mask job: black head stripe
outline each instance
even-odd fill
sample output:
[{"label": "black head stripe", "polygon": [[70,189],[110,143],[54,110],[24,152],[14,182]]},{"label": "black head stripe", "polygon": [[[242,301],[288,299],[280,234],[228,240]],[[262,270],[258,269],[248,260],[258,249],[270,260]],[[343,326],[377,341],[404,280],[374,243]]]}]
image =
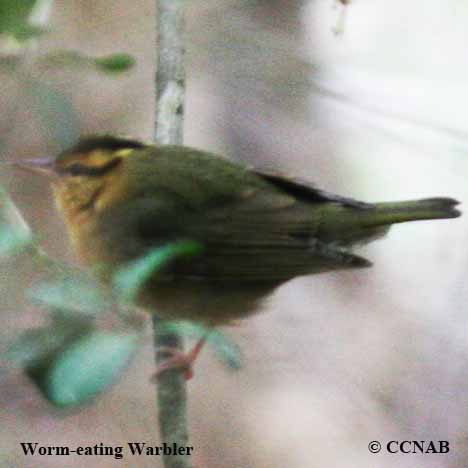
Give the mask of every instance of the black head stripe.
[{"label": "black head stripe", "polygon": [[68,149],[61,154],[58,159],[61,159],[72,154],[83,154],[98,150],[117,151],[123,149],[133,149],[144,148],[144,144],[135,140],[115,137],[110,135],[103,135],[101,136],[92,136],[80,139],[74,146]]},{"label": "black head stripe", "polygon": [[122,160],[117,157],[100,166],[90,166],[76,162],[71,164],[63,169],[62,172],[69,175],[76,176],[82,175],[91,176],[99,176],[104,174],[116,167]]}]

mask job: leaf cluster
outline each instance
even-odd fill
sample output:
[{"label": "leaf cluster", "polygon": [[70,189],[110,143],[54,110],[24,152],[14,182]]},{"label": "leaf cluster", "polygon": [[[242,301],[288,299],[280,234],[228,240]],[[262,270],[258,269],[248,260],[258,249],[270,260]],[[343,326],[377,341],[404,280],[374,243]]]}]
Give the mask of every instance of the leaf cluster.
[{"label": "leaf cluster", "polygon": [[[0,191],[0,260],[27,252],[47,267],[48,277],[31,287],[25,294],[33,305],[46,312],[48,319],[45,325],[25,331],[8,344],[2,355],[3,359],[24,370],[49,402],[60,407],[69,407],[86,403],[110,387],[121,375],[128,366],[144,339],[144,328],[135,303],[142,285],[165,265],[176,257],[198,255],[202,246],[193,242],[173,243],[153,250],[143,257],[120,268],[113,276],[110,287],[104,288],[91,273],[61,265],[48,257],[40,249],[28,226],[5,191]],[[160,332],[175,332],[190,338],[206,337],[218,356],[231,368],[239,368],[239,353],[237,347],[219,332],[208,330],[203,326],[182,322],[161,322]],[[111,315],[116,323],[104,329],[98,322],[105,315]]]},{"label": "leaf cluster", "polygon": [[[3,43],[3,56],[0,61],[4,66],[14,69],[21,64],[21,55],[28,50],[31,41],[38,42],[44,36],[51,32],[47,27],[47,22],[54,0],[0,0],[0,39]],[[74,50],[61,50],[39,55],[36,59],[36,65],[42,68],[91,68],[103,73],[114,74],[125,72],[134,66],[135,60],[131,55],[124,53],[117,53],[105,56],[92,57]],[[11,60],[13,55],[18,60]]]}]

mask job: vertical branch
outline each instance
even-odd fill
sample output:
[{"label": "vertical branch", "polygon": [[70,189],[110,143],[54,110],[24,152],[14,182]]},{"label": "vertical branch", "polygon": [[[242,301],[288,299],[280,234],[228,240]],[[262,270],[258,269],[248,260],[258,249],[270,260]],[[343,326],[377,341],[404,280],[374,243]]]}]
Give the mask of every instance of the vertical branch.
[{"label": "vertical branch", "polygon": [[[175,442],[179,448],[189,446],[189,440],[187,422],[187,401],[185,377],[178,369],[171,369],[160,374],[157,384],[157,396],[159,429],[162,442],[168,444],[171,448]],[[157,366],[168,356],[163,353],[157,351],[162,347],[168,347],[182,351],[183,347],[182,339],[179,335],[164,330],[163,321],[153,315],[154,341]],[[170,454],[172,455],[163,455],[164,468],[192,468],[191,460],[188,455]]]},{"label": "vertical branch", "polygon": [[[185,92],[184,45],[184,0],[157,0],[158,32],[157,51],[156,96],[156,120],[155,138],[158,144],[181,144],[183,139],[184,98]],[[175,443],[179,446],[189,446],[187,423],[187,399],[185,378],[176,368],[162,373],[159,378],[157,388],[158,415],[161,441],[171,445]],[[183,351],[183,345],[182,338],[176,333],[164,331],[161,320],[153,315],[154,339],[157,366],[168,356],[157,350],[167,347]],[[164,456],[164,467],[169,468],[188,468],[192,466],[190,459],[187,455],[173,455]]]},{"label": "vertical branch", "polygon": [[157,142],[161,144],[183,144],[184,100],[185,96],[184,35],[184,19],[183,12],[184,0],[157,0],[159,24],[157,74],[156,72],[156,91],[157,95],[156,114],[156,124],[155,137]]}]

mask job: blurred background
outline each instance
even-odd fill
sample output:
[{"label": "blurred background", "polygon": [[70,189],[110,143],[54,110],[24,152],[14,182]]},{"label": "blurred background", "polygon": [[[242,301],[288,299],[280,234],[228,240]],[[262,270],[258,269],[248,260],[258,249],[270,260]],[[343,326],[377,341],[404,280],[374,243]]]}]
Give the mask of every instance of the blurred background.
[{"label": "blurred background", "polygon": [[[456,220],[413,223],[394,227],[388,237],[360,251],[375,264],[370,270],[319,275],[295,280],[280,288],[265,305],[263,313],[224,331],[243,349],[243,368],[237,372],[226,371],[207,347],[195,367],[195,378],[189,382],[190,428],[197,468],[415,467],[468,467],[468,332],[467,328],[468,222],[466,216]],[[459,0],[412,2],[401,0],[354,0],[346,7],[332,0],[191,0],[187,8],[187,94],[185,144],[221,153],[233,160],[294,175],[343,195],[374,201],[444,196],[468,200],[468,99],[467,82],[468,2]],[[151,140],[154,124],[155,1],[144,0],[71,0],[52,5],[46,25],[52,30],[30,49],[17,75],[0,69],[0,137],[2,158],[34,157],[59,152],[81,133],[112,132]],[[148,381],[155,367],[150,339],[123,379],[93,404],[77,412],[58,412],[45,403],[31,383],[21,373],[3,372],[0,395],[0,465],[7,467],[69,467],[160,466],[159,458],[59,457],[26,458],[18,443],[27,440],[47,445],[124,444],[133,440],[158,445],[154,386]],[[52,257],[74,262],[46,182],[4,168],[0,179]],[[24,300],[23,292],[34,280],[26,258],[19,263],[3,262],[0,266],[0,302],[4,334],[12,335],[41,321],[41,315]],[[96,56],[123,51],[136,57],[136,67],[117,77],[79,68],[37,67],[34,62],[36,54],[65,48]],[[370,454],[367,447],[371,440],[449,440],[450,454]]]}]

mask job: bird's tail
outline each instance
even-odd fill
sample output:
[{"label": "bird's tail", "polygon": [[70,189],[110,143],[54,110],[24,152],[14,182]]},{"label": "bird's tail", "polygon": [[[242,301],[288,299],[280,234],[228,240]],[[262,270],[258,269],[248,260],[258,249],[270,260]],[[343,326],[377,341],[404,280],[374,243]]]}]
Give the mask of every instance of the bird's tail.
[{"label": "bird's tail", "polygon": [[455,208],[458,202],[450,198],[430,198],[420,200],[396,202],[387,202],[372,204],[362,208],[353,208],[336,205],[329,210],[319,229],[318,238],[326,242],[336,243],[343,246],[364,243],[382,236],[386,233],[392,224],[410,221],[450,218],[455,218],[461,215],[460,211]]},{"label": "bird's tail", "polygon": [[461,212],[454,207],[460,202],[451,198],[430,198],[426,199],[398,202],[387,202],[374,204],[375,208],[372,214],[363,217],[363,220],[367,226],[382,226],[409,221],[450,218],[455,218],[461,215]]}]

